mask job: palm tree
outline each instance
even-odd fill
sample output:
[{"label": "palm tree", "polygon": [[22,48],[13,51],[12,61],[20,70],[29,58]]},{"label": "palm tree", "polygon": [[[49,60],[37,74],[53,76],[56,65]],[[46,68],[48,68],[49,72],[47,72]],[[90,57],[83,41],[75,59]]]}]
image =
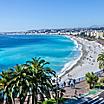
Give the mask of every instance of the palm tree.
[{"label": "palm tree", "polygon": [[51,70],[49,67],[45,67],[45,65],[50,64],[44,60],[40,58],[32,58],[32,61],[27,61],[26,64],[29,70],[30,74],[30,79],[32,94],[32,104],[37,103],[37,94],[40,93],[44,101],[44,95],[48,98],[50,98],[50,94],[49,92],[51,91],[48,91],[52,88],[52,84],[51,81],[52,83],[51,78],[53,76],[55,76],[55,71]]},{"label": "palm tree", "polygon": [[10,103],[12,102],[12,95],[11,97],[12,88],[10,88],[12,87],[8,88],[9,82],[12,78],[12,74],[13,70],[11,69],[10,69],[6,71],[2,71],[2,73],[0,75],[1,76],[0,81],[0,91],[2,92],[3,96],[3,100],[5,103],[5,96],[6,98],[6,104],[7,102]]},{"label": "palm tree", "polygon": [[26,71],[24,67],[22,66],[24,65],[16,65],[13,72],[7,77],[11,77],[10,78],[8,81],[7,83],[6,81],[6,87],[4,88],[7,93],[8,91],[11,92],[6,94],[9,99],[10,96],[12,103],[13,104],[15,103],[15,101],[14,99],[17,97],[19,97],[20,101],[20,104],[23,104],[27,95],[29,91],[29,87],[28,84],[29,86],[26,75]]},{"label": "palm tree", "polygon": [[[7,71],[1,73],[0,76],[1,76],[0,81],[0,91],[4,92],[3,93],[3,100],[6,95],[6,103],[9,104],[15,104],[15,100],[14,99],[18,97],[20,100],[20,104],[23,104],[25,101],[26,97],[28,96],[28,97],[28,101],[27,104],[31,103],[29,101],[29,100],[31,95],[32,94],[32,104],[37,104],[37,94],[40,94],[41,96],[42,101],[44,101],[44,96],[46,96],[49,100],[50,96],[50,90],[52,90],[52,83],[51,78],[56,75],[55,71],[54,71],[45,65],[50,64],[44,60],[43,60],[39,58],[33,58],[32,61],[29,61],[25,63],[27,64],[17,65],[13,68],[15,69],[11,69]],[[28,95],[30,95],[29,97]]]},{"label": "palm tree", "polygon": [[104,52],[100,54],[99,53],[97,60],[99,63],[99,67],[101,70],[102,68],[104,73],[104,53]]},{"label": "palm tree", "polygon": [[21,104],[23,104],[30,90],[29,88],[28,77],[27,75],[26,77],[27,72],[27,68],[26,70],[25,67],[22,65],[16,65],[15,68],[13,80],[12,79],[11,84],[13,84],[12,88],[13,86],[13,92],[14,96],[18,97],[19,95],[20,103]]},{"label": "palm tree", "polygon": [[86,76],[86,80],[90,87],[90,89],[94,87],[94,85],[97,83],[98,79],[98,78],[93,72],[89,73],[90,72],[86,73],[85,78]]}]

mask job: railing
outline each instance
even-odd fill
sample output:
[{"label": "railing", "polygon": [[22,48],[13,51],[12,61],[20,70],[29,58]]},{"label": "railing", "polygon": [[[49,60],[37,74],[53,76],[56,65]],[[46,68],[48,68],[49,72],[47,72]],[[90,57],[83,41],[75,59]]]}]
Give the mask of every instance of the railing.
[{"label": "railing", "polygon": [[[74,80],[76,80],[76,83],[80,83],[80,82],[85,80],[85,77],[81,77]],[[95,72],[95,76],[96,74],[98,77],[102,76],[100,75],[104,73],[104,71],[103,70],[99,70],[101,71]]]}]

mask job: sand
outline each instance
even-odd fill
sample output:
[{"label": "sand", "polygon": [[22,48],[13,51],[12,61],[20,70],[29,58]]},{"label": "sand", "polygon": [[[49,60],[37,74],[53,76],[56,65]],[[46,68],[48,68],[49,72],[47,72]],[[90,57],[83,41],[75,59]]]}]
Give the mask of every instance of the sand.
[{"label": "sand", "polygon": [[61,71],[61,74],[60,72],[59,77],[61,77],[62,81],[66,81],[70,76],[70,78],[74,78],[76,79],[82,77],[84,77],[87,72],[95,72],[100,71],[99,67],[99,63],[97,62],[98,54],[101,54],[99,53],[104,52],[104,47],[102,45],[95,41],[89,41],[83,38],[78,37],[74,36],[67,36],[67,37],[71,38],[70,37],[76,41],[77,41],[78,45],[80,48],[81,54],[78,59],[75,60],[72,65],[70,65],[67,63]]}]

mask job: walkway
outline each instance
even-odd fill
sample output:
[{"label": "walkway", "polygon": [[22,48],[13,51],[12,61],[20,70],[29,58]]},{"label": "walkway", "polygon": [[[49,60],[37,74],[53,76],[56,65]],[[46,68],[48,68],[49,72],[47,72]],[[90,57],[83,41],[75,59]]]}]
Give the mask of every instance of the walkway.
[{"label": "walkway", "polygon": [[76,94],[77,92],[76,96],[80,95],[78,94],[83,94],[88,92],[89,91],[89,87],[87,83],[85,82],[87,81],[83,81],[81,82],[77,84],[76,84],[75,88],[67,87],[63,88],[65,89],[64,97],[67,98],[72,98],[70,97],[75,96],[75,89],[77,91]]}]

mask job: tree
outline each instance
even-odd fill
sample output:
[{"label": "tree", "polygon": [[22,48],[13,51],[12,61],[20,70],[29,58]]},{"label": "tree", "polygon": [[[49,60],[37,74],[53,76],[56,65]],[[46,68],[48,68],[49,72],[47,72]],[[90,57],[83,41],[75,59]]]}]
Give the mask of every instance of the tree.
[{"label": "tree", "polygon": [[9,103],[13,103],[12,100],[12,89],[10,86],[8,89],[9,82],[12,78],[12,74],[13,70],[11,69],[6,70],[8,71],[2,71],[2,73],[0,75],[1,76],[0,81],[0,91],[2,92],[3,98],[3,102],[7,101],[5,102],[8,104]]},{"label": "tree", "polygon": [[13,86],[13,95],[17,97],[19,97],[20,101],[20,104],[23,104],[27,96],[30,91],[30,88],[28,80],[28,76],[26,75],[28,71],[27,70],[24,66],[25,65],[16,65],[15,67],[14,76],[10,84],[13,84],[12,88]]},{"label": "tree", "polygon": [[50,94],[50,90],[52,90],[53,89],[52,84],[52,77],[56,75],[55,71],[54,71],[49,67],[45,66],[49,64],[49,63],[44,60],[40,58],[32,58],[32,60],[27,62],[26,63],[26,64],[17,65],[12,69],[5,71],[3,71],[0,75],[1,76],[0,81],[0,91],[4,92],[3,93],[3,100],[5,100],[4,97],[6,97],[6,103],[9,104],[15,104],[15,100],[14,99],[18,97],[20,102],[20,104],[23,104],[25,101],[27,96],[28,99],[27,104],[31,103],[30,102],[30,96],[32,96],[32,104],[37,104],[38,99],[37,96],[39,94],[42,101],[44,101],[44,96],[48,98],[47,99],[51,98]]},{"label": "tree", "polygon": [[97,60],[99,63],[99,67],[101,70],[102,68],[104,72],[104,51],[103,53],[99,54]]},{"label": "tree", "polygon": [[44,60],[40,58],[32,58],[32,61],[28,61],[27,60],[26,65],[29,70],[30,76],[30,80],[32,95],[32,104],[37,103],[37,94],[38,94],[40,93],[42,98],[43,98],[44,101],[44,95],[48,98],[50,98],[50,91],[48,90],[52,89],[51,77],[54,76],[55,76],[56,72],[55,74],[55,71],[54,71],[48,67],[46,67],[44,66],[50,63],[48,62],[47,62]]},{"label": "tree", "polygon": [[90,72],[86,73],[85,78],[86,76],[86,80],[89,85],[90,89],[94,87],[94,85],[97,83],[98,79],[98,78],[93,72],[89,73]]}]

